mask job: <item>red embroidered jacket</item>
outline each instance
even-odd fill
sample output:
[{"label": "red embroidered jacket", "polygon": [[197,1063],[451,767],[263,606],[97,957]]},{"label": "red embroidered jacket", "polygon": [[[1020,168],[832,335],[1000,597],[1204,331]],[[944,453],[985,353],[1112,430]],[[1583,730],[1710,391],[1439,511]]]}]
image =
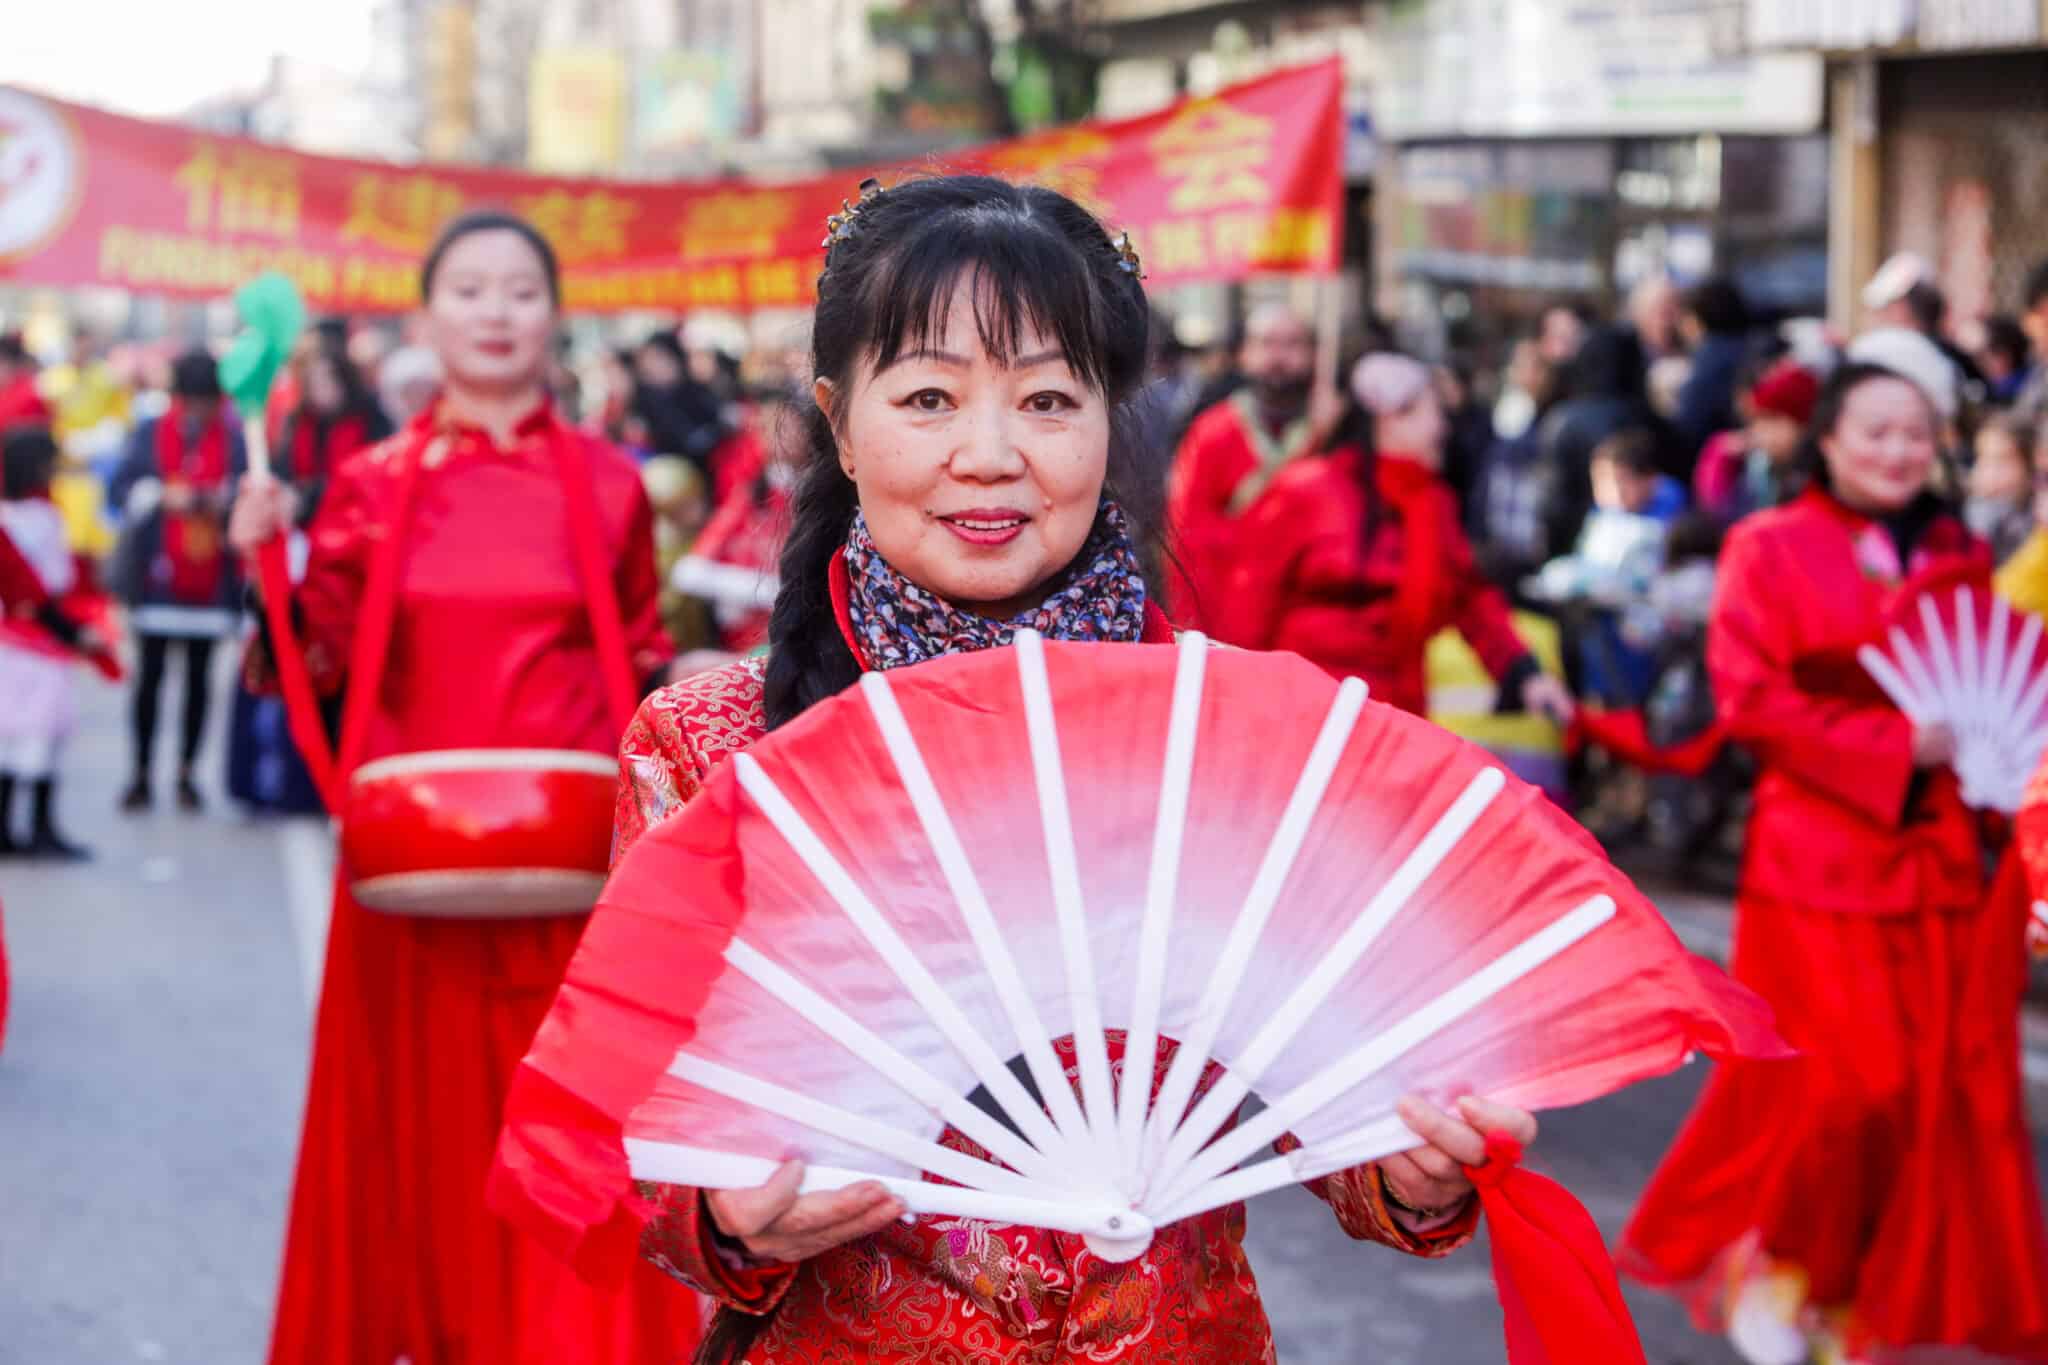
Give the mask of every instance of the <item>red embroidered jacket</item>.
[{"label": "red embroidered jacket", "polygon": [[[643,1235],[642,1251],[662,1269],[713,1297],[725,1310],[775,1316],[745,1359],[760,1365],[880,1360],[972,1361],[1038,1365],[1074,1360],[1132,1365],[1233,1365],[1274,1359],[1270,1331],[1243,1248],[1245,1209],[1242,1203],[1162,1229],[1146,1254],[1127,1264],[1107,1264],[1088,1254],[1080,1237],[1033,1228],[928,1216],[794,1265],[751,1265],[718,1236],[694,1187],[642,1185],[653,1213]],[[649,696],[622,742],[622,784],[616,826],[618,851],[689,801],[713,766],[763,736],[762,662],[756,658],[696,676]],[[1477,1208],[1420,1234],[1405,1229],[1389,1211],[1377,1168],[1367,1165],[1310,1184],[1351,1236],[1427,1257],[1442,1256],[1471,1240]],[[940,1141],[961,1151],[984,1155],[972,1141],[949,1129]],[[1171,638],[1156,608],[1147,641]],[[844,579],[835,579],[835,600],[844,603]]]}]

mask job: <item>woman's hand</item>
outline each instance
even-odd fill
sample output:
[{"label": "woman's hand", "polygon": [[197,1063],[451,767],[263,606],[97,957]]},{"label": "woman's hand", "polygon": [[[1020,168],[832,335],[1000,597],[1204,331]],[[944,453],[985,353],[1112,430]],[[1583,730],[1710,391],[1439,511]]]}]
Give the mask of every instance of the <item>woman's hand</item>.
[{"label": "woman's hand", "polygon": [[1569,726],[1575,714],[1576,703],[1569,690],[1561,680],[1550,674],[1538,672],[1528,677],[1522,686],[1521,701],[1524,709],[1529,712],[1546,716],[1560,726]]},{"label": "woman's hand", "polygon": [[1932,768],[1944,766],[1953,762],[1956,751],[1955,736],[1949,726],[1941,722],[1930,722],[1915,726],[1913,734],[1913,763],[1916,768]]},{"label": "woman's hand", "polygon": [[1454,1106],[1455,1114],[1447,1113],[1418,1096],[1409,1096],[1398,1105],[1398,1116],[1427,1145],[1380,1162],[1381,1174],[1396,1197],[1407,1206],[1430,1213],[1446,1213],[1463,1202],[1475,1189],[1463,1168],[1481,1166],[1487,1158],[1486,1139],[1489,1134],[1505,1135],[1527,1148],[1539,1132],[1536,1118],[1526,1111],[1472,1097],[1462,1099]]},{"label": "woman's hand", "polygon": [[767,1183],[755,1189],[705,1190],[705,1202],[719,1231],[742,1244],[750,1255],[762,1261],[795,1263],[877,1232],[904,1215],[905,1205],[879,1183],[865,1182],[836,1191],[798,1194],[804,1169],[800,1160],[784,1161]]},{"label": "woman's hand", "polygon": [[295,490],[268,475],[252,474],[243,480],[230,513],[228,531],[230,543],[240,553],[251,554],[292,525],[296,518],[298,501]]}]

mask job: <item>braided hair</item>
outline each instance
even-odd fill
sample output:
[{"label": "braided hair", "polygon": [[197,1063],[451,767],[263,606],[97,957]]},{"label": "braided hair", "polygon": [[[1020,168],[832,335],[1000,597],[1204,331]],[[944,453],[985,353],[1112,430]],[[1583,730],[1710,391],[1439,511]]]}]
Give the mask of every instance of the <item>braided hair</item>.
[{"label": "braided hair", "polygon": [[[1076,377],[1104,395],[1112,414],[1106,494],[1118,502],[1131,522],[1151,588],[1157,589],[1165,467],[1161,452],[1145,449],[1131,401],[1144,379],[1150,315],[1137,274],[1099,221],[1072,200],[1052,190],[978,175],[919,178],[864,198],[857,213],[835,227],[818,293],[812,336],[812,375],[849,394],[864,366],[880,369],[942,336],[956,287],[971,288],[981,345],[1000,364],[1014,359],[1028,328],[1056,343]],[[830,561],[843,549],[857,510],[857,489],[842,471],[832,415],[806,399],[804,461],[792,498],[791,523],[779,565],[780,588],[771,615],[764,692],[767,724],[774,729],[855,683],[860,670],[839,629],[829,593]]]}]

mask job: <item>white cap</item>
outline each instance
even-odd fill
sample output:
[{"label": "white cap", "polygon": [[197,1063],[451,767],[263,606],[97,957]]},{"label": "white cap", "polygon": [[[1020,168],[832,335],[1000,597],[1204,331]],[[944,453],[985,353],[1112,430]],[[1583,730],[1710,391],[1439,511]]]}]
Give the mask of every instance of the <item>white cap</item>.
[{"label": "white cap", "polygon": [[1862,296],[1865,307],[1873,311],[1882,310],[1903,299],[1916,286],[1934,279],[1934,269],[1924,257],[1910,251],[1897,253],[1884,263],[1866,286]]},{"label": "white cap", "polygon": [[1892,371],[1919,387],[1945,421],[1954,419],[1958,408],[1961,377],[1954,363],[1924,334],[1908,328],[1891,327],[1872,331],[1854,340],[1845,352],[1848,362],[1877,366]]}]

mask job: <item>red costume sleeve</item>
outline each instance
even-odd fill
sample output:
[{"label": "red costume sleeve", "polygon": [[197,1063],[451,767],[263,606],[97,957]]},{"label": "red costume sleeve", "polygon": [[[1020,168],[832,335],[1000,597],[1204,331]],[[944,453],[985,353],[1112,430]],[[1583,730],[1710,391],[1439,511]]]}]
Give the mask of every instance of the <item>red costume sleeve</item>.
[{"label": "red costume sleeve", "polygon": [[[322,696],[334,696],[342,690],[354,640],[354,624],[364,595],[370,550],[378,531],[379,521],[368,484],[378,468],[372,456],[351,460],[335,473],[307,530],[309,556],[304,578],[292,593],[296,629],[314,690]],[[253,640],[243,663],[244,685],[256,693],[275,693],[279,687],[275,662],[264,637]]]},{"label": "red costume sleeve", "polygon": [[1777,551],[1773,540],[1749,526],[1737,528],[1724,549],[1708,638],[1708,668],[1719,714],[1731,737],[1752,747],[1763,764],[1826,799],[1852,809],[1880,824],[1896,826],[1903,820],[1913,772],[1911,722],[1888,704],[1819,696],[1800,689],[1793,676],[1797,603],[1787,602],[1779,586],[1799,579],[1774,562]]},{"label": "red costume sleeve", "polygon": [[636,478],[621,556],[615,570],[615,587],[634,677],[643,679],[651,677],[673,657],[674,649],[659,615],[659,575],[656,558],[652,508],[644,487]]},{"label": "red costume sleeve", "polygon": [[1238,529],[1228,512],[1231,493],[1251,461],[1232,410],[1220,403],[1194,420],[1175,455],[1168,490],[1168,519],[1177,566],[1171,576],[1169,610],[1176,624],[1189,629],[1206,629],[1206,622],[1220,611],[1227,586],[1232,546]]},{"label": "red costume sleeve", "polygon": [[1274,647],[1276,628],[1289,598],[1296,565],[1315,532],[1303,520],[1315,514],[1287,484],[1273,488],[1247,512],[1241,525],[1240,553],[1235,556],[1226,591],[1208,607],[1207,620],[1215,639],[1238,647],[1262,650]]},{"label": "red costume sleeve", "polygon": [[774,1311],[793,1283],[799,1266],[792,1263],[752,1264],[741,1254],[721,1244],[699,1188],[639,1182],[635,1187],[650,1209],[641,1244],[642,1254],[663,1272],[730,1307],[746,1313],[765,1314]]},{"label": "red costume sleeve", "polygon": [[[1442,1258],[1472,1241],[1480,1217],[1476,1200],[1469,1200],[1457,1215],[1422,1232],[1411,1231],[1398,1220],[1386,1197],[1386,1188],[1380,1164],[1374,1163],[1344,1170],[1307,1183],[1307,1188],[1330,1207],[1342,1228],[1352,1239],[1377,1243],[1423,1258]],[[1302,1145],[1290,1134],[1275,1144],[1275,1150],[1284,1155]]]},{"label": "red costume sleeve", "polygon": [[48,598],[40,577],[4,531],[0,531],[0,614],[13,615],[31,612]]}]

